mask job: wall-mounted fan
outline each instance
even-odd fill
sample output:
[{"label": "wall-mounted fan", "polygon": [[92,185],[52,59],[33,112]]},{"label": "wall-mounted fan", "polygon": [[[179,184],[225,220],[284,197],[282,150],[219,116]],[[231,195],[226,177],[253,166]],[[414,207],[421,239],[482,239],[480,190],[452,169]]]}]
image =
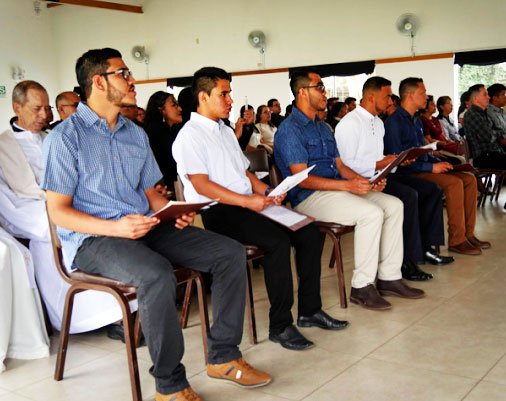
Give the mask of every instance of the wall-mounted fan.
[{"label": "wall-mounted fan", "polygon": [[259,49],[260,53],[264,53],[266,48],[266,39],[265,35],[262,31],[256,30],[251,32],[248,36],[248,40],[251,45],[255,48]]},{"label": "wall-mounted fan", "polygon": [[139,62],[143,62],[147,64],[149,63],[149,56],[147,52],[146,51],[144,46],[134,46],[132,49],[131,54],[134,59],[135,60]]},{"label": "wall-mounted fan", "polygon": [[396,22],[396,28],[402,35],[409,36],[411,41],[411,51],[413,56],[415,56],[414,43],[414,39],[418,30],[420,25],[418,17],[415,14],[407,13],[399,16]]}]

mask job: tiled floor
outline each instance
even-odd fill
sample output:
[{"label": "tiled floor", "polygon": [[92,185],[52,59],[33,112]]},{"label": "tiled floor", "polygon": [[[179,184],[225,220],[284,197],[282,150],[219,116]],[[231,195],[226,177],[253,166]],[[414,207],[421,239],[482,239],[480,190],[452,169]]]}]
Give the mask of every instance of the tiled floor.
[{"label": "tiled floor", "polygon": [[[332,316],[351,321],[351,326],[342,332],[328,332],[317,329],[303,329],[304,334],[317,344],[313,349],[301,352],[288,351],[267,340],[267,314],[268,306],[261,270],[254,271],[255,305],[258,322],[259,344],[251,346],[245,333],[242,349],[247,360],[255,366],[273,374],[274,380],[269,386],[253,390],[245,390],[208,380],[206,376],[197,314],[193,311],[189,328],[185,330],[186,351],[184,361],[191,384],[207,401],[225,400],[266,401],[297,400],[320,401],[342,400],[351,401],[458,401],[506,401],[506,223],[506,213],[502,211],[506,195],[502,195],[499,204],[489,204],[478,212],[478,237],[493,241],[493,247],[480,257],[456,256],[456,264],[442,268],[424,266],[435,275],[434,281],[419,284],[427,293],[427,298],[412,301],[390,298],[395,308],[385,312],[372,312],[352,305],[346,310],[340,308],[334,271],[327,268],[330,246],[327,242],[322,265],[322,294],[324,307]],[[108,339],[103,332],[71,336],[64,381],[53,381],[57,335],[52,338],[52,354],[50,358],[31,361],[7,360],[7,371],[0,375],[0,401],[28,401],[131,400],[125,350],[122,344]],[[153,400],[154,380],[149,374],[150,358],[144,346],[138,352],[143,395],[145,400]],[[348,291],[352,264],[352,235],[344,238],[343,249]]]}]

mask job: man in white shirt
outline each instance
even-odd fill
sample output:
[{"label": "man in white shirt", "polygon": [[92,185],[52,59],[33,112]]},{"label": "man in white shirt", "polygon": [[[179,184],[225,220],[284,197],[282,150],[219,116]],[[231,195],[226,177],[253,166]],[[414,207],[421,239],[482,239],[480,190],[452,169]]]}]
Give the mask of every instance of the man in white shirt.
[{"label": "man in white shirt", "polygon": [[197,112],[192,114],[190,120],[181,130],[173,145],[173,154],[177,164],[178,173],[183,182],[186,201],[194,202],[218,199],[220,203],[202,212],[202,218],[206,228],[242,242],[259,246],[265,251],[264,272],[267,291],[271,306],[270,310],[269,339],[290,350],[302,350],[315,345],[302,335],[293,324],[291,309],[293,302],[293,290],[290,258],[291,244],[295,247],[296,266],[299,278],[298,299],[298,327],[318,327],[331,330],[338,330],[346,327],[348,322],[334,319],[323,311],[320,296],[320,263],[321,241],[319,231],[314,225],[310,224],[294,232],[273,222],[258,213],[270,205],[279,204],[284,197],[276,198],[268,196],[270,188],[248,171],[249,163],[243,154],[232,130],[223,123],[222,119],[228,118],[232,105],[229,74],[222,69],[211,67],[205,67],[195,73],[192,90],[198,105]]},{"label": "man in white shirt", "polygon": [[[69,286],[60,276],[54,263],[54,258],[50,240],[49,227],[46,212],[44,192],[39,188],[43,172],[42,155],[42,144],[47,135],[42,129],[45,125],[49,108],[49,98],[43,86],[34,81],[22,81],[15,86],[12,97],[13,108],[17,118],[10,129],[0,134],[0,224],[13,236],[29,239],[34,264],[35,278],[52,324],[56,329],[60,330],[66,291]],[[84,332],[108,325],[122,318],[121,310],[112,296],[94,291],[86,291],[77,295],[75,299],[70,333]]]},{"label": "man in white shirt", "polygon": [[[426,273],[419,269],[416,263],[425,260],[435,264],[447,264],[453,261],[452,257],[438,255],[431,245],[442,245],[444,241],[444,232],[441,190],[433,183],[410,176],[405,176],[389,174],[384,192],[397,197],[404,203],[403,235],[404,239],[404,258],[401,270],[404,278],[410,280],[423,281],[432,279],[432,274]],[[360,175],[369,178],[395,160],[396,155],[384,155],[383,137],[385,132],[383,122],[379,117],[392,104],[391,95],[391,82],[383,77],[371,77],[364,83],[362,95],[362,103],[353,111],[345,116],[335,130],[335,138],[339,152],[344,163]]]}]

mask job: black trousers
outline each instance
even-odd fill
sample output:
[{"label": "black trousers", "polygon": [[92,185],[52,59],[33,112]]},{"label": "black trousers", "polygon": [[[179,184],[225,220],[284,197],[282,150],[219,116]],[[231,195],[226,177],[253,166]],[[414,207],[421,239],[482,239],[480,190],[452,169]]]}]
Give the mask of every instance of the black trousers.
[{"label": "black trousers", "polygon": [[442,195],[442,191],[435,183],[407,175],[390,174],[387,179],[387,184],[384,192],[397,197],[404,203],[404,220],[403,225],[404,247],[404,259],[409,260],[416,263],[423,260],[423,250],[428,247],[434,245],[440,245],[444,244],[444,229]]},{"label": "black trousers", "polygon": [[163,394],[168,394],[182,390],[188,386],[185,369],[181,361],[184,351],[183,335],[179,323],[175,299],[176,280],[172,268],[172,263],[205,272],[210,272],[213,276],[212,298],[213,314],[213,322],[208,339],[209,351],[208,359],[210,363],[224,363],[242,357],[238,347],[242,337],[245,302],[246,273],[245,268],[246,259],[244,247],[232,239],[207,231],[192,227],[187,227],[182,230],[176,229],[171,222],[156,227],[143,238],[136,240],[107,237],[91,237],[86,239],[79,249],[75,259],[77,266],[85,272],[97,274],[131,284],[137,287],[139,309],[144,333],[148,349],[153,362],[150,372],[155,378],[157,391]]},{"label": "black trousers", "polygon": [[321,270],[320,253],[321,240],[318,228],[311,224],[294,232],[251,210],[235,206],[218,204],[202,212],[203,223],[207,229],[226,235],[243,243],[256,245],[264,249],[265,253],[264,264],[264,275],[267,292],[270,303],[269,321],[269,332],[276,335],[294,322],[291,312],[293,301],[293,294],[292,273],[290,259],[291,245],[295,248],[296,267],[299,279],[298,298],[298,312],[300,316],[310,316],[321,309],[320,286],[320,274]]}]

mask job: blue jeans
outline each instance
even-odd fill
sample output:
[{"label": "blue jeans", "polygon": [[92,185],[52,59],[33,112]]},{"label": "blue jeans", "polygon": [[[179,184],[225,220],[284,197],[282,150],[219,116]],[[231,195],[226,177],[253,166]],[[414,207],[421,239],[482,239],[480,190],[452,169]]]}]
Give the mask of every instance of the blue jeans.
[{"label": "blue jeans", "polygon": [[159,225],[142,238],[136,240],[108,237],[89,237],[78,250],[75,261],[80,270],[129,283],[137,287],[139,309],[145,338],[153,363],[150,372],[155,378],[157,391],[163,394],[168,394],[179,391],[189,386],[181,359],[184,353],[184,344],[176,307],[176,281],[171,264],[187,267],[204,272],[210,272],[213,276],[212,292],[213,322],[208,339],[209,350],[208,361],[214,364],[227,362],[241,357],[239,346],[242,337],[245,302],[246,258],[244,247],[236,241],[212,232],[190,227],[180,230],[171,223]]}]

